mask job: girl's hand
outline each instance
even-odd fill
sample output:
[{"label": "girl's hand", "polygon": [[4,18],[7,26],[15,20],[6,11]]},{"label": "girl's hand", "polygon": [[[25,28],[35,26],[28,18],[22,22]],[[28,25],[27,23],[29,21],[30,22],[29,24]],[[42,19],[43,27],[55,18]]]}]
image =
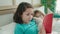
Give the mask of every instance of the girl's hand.
[{"label": "girl's hand", "polygon": [[40,34],[46,34],[46,32],[44,26],[43,26],[39,29],[41,30],[37,33]]}]

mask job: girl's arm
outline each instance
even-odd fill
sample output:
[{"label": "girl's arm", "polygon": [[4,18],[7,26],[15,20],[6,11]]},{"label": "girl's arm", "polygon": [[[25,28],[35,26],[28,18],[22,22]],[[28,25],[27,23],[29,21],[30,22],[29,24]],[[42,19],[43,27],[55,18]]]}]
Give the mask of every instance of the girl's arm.
[{"label": "girl's arm", "polygon": [[[33,18],[35,19],[37,24],[38,24],[38,29],[41,30],[37,33],[40,34],[46,34],[45,29],[42,23],[43,20],[37,18]],[[38,22],[37,23],[37,21],[38,21]]]},{"label": "girl's arm", "polygon": [[46,34],[46,32],[44,26],[42,25],[38,34]]}]

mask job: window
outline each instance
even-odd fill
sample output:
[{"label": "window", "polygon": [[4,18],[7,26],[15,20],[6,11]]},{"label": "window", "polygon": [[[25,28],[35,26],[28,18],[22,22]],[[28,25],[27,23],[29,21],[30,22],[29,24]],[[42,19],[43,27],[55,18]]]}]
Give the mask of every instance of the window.
[{"label": "window", "polygon": [[56,12],[54,12],[60,14],[60,0],[57,0],[56,3],[56,10],[55,8]]}]

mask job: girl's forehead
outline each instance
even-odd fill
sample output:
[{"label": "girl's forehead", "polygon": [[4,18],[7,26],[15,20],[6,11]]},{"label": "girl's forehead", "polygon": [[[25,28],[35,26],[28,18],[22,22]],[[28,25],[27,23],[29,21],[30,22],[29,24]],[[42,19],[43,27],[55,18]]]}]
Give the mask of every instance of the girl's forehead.
[{"label": "girl's forehead", "polygon": [[25,12],[30,13],[34,13],[33,8],[27,8],[25,11]]}]

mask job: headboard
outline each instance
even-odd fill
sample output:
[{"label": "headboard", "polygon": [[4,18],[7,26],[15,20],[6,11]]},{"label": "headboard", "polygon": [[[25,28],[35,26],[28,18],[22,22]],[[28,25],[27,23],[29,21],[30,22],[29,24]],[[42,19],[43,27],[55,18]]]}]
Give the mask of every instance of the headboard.
[{"label": "headboard", "polygon": [[8,24],[13,22],[13,16],[16,10],[17,9],[7,9],[3,10],[0,10],[0,27]]},{"label": "headboard", "polygon": [[0,10],[0,15],[8,14],[13,13],[16,11],[16,8],[12,9],[8,9]]}]

